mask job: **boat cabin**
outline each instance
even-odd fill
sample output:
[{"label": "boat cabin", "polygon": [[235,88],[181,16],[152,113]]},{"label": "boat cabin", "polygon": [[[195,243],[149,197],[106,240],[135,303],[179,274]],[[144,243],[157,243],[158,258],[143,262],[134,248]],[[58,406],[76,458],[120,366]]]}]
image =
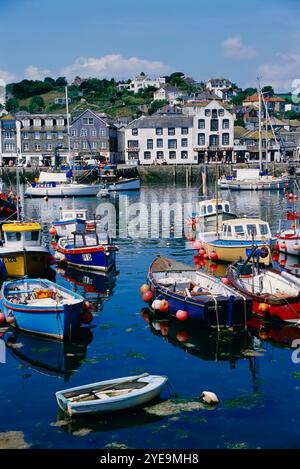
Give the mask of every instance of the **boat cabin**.
[{"label": "boat cabin", "polygon": [[217,202],[217,199],[208,199],[210,200],[206,200],[199,202],[199,216],[204,217],[210,216],[211,215],[215,215],[218,209],[218,213],[230,213],[230,205],[228,201],[220,199]]},{"label": "boat cabin", "polygon": [[236,238],[241,239],[249,240],[256,239],[264,239],[268,240],[272,239],[271,231],[268,223],[259,219],[255,218],[237,218],[239,219],[229,220],[223,223],[222,226],[220,236],[221,238],[230,239]]},{"label": "boat cabin", "polygon": [[33,246],[41,246],[41,237],[42,229],[40,224],[35,222],[13,222],[15,223],[3,224],[2,228],[5,247],[26,246],[24,247]]},{"label": "boat cabin", "polygon": [[63,221],[76,220],[74,219],[85,220],[83,221],[87,220],[87,214],[88,210],[86,209],[62,209],[60,215],[60,220]]}]

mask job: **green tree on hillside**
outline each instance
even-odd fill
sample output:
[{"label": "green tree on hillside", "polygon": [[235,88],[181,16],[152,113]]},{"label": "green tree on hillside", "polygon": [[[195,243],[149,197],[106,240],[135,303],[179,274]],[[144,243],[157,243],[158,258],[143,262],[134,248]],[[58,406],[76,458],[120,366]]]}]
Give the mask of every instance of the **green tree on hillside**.
[{"label": "green tree on hillside", "polygon": [[43,111],[45,108],[45,103],[42,97],[40,96],[33,96],[30,101],[28,108],[30,113],[37,113]]},{"label": "green tree on hillside", "polygon": [[6,101],[5,107],[8,112],[12,112],[13,113],[18,111],[20,106],[19,100],[16,98],[11,98]]}]

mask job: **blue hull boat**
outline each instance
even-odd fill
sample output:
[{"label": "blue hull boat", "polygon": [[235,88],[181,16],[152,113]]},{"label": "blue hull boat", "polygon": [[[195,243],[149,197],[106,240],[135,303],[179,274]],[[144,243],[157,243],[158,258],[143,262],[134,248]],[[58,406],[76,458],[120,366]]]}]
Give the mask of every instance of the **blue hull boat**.
[{"label": "blue hull boat", "polygon": [[1,291],[1,308],[8,322],[18,329],[55,338],[61,340],[71,337],[80,328],[83,311],[84,298],[76,293],[70,291],[46,279],[24,279],[17,281],[3,283]]},{"label": "blue hull boat", "polygon": [[[221,279],[210,276],[187,265],[168,259],[163,258],[158,256],[153,262],[150,267],[148,277],[148,281],[152,292],[157,300],[166,300],[164,307],[166,312],[180,320],[198,320],[204,327],[239,326],[245,327],[247,322],[252,317],[251,301],[244,296],[239,294],[232,288],[222,283]],[[159,308],[159,303],[153,302],[154,309]]]}]

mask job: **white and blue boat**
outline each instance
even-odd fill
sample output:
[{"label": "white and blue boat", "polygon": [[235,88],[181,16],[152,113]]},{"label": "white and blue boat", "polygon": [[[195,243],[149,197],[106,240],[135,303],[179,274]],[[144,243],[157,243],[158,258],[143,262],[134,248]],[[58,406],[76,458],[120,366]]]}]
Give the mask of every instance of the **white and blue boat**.
[{"label": "white and blue boat", "polygon": [[61,209],[60,216],[59,220],[55,220],[52,224],[52,228],[54,228],[57,236],[62,237],[71,236],[74,231],[76,231],[76,227],[80,224],[86,225],[87,229],[95,229],[95,224],[93,220],[87,220],[87,215],[88,209]]},{"label": "white and blue boat", "polygon": [[7,321],[20,330],[43,335],[61,340],[72,337],[72,334],[79,330],[81,322],[84,304],[84,298],[78,294],[73,292],[46,279],[26,279],[4,282],[1,289],[1,308]]},{"label": "white and blue boat", "polygon": [[62,261],[81,269],[107,272],[115,266],[116,260],[116,253],[118,249],[107,236],[105,240],[100,240],[97,231],[91,232],[86,232],[85,230],[79,231],[75,231],[72,238],[65,237],[60,239],[57,244],[58,258]]}]

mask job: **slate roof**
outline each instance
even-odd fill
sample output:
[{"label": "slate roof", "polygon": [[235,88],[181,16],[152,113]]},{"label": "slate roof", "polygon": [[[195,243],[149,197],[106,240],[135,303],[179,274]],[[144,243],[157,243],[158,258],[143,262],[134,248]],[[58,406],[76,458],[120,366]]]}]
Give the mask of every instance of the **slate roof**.
[{"label": "slate roof", "polygon": [[143,116],[133,121],[129,124],[127,128],[166,128],[187,127],[193,127],[193,117],[188,116],[184,116],[180,114],[164,115],[154,114],[151,116]]}]

